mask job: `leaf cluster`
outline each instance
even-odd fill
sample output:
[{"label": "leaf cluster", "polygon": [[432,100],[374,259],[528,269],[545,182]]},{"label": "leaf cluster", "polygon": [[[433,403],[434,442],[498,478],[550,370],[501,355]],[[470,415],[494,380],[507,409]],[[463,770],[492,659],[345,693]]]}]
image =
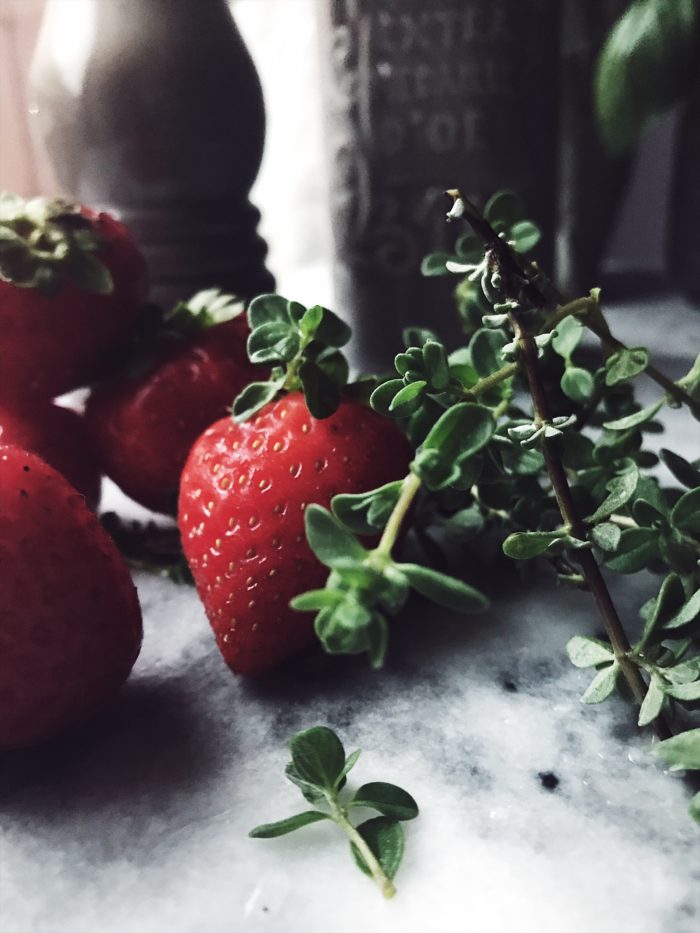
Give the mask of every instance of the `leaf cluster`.
[{"label": "leaf cluster", "polygon": [[[394,893],[392,882],[401,863],[405,844],[402,823],[418,817],[418,807],[413,797],[399,786],[384,782],[365,783],[351,794],[342,794],[347,782],[347,776],[361,755],[359,749],[348,756],[338,736],[329,727],[317,726],[294,735],[290,741],[291,760],[285,770],[286,776],[300,791],[305,800],[315,807],[278,821],[257,826],[248,834],[253,838],[272,838],[287,834],[310,824],[325,821],[335,822],[349,837],[351,855],[360,870],[380,883],[387,897]],[[359,810],[375,810],[379,815],[355,825],[349,819],[350,813]]]},{"label": "leaf cluster", "polygon": [[273,293],[257,297],[251,302],[247,313],[250,332],[246,345],[251,362],[271,367],[268,380],[250,383],[233,402],[234,420],[245,421],[284,391],[302,390],[310,413],[317,418],[329,417],[340,404],[341,390],[348,380],[348,363],[340,350],[351,337],[350,328],[333,312],[318,305],[308,308]]}]

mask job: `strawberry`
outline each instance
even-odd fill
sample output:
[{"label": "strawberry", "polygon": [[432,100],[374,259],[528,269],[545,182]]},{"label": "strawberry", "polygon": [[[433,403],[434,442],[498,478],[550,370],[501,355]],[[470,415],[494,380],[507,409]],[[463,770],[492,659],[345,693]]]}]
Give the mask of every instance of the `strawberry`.
[{"label": "strawberry", "polygon": [[150,357],[140,372],[123,374],[97,387],[89,399],[86,412],[87,422],[105,471],[125,493],[146,507],[159,512],[175,512],[180,475],[191,446],[204,429],[229,411],[234,398],[252,379],[257,371],[248,360],[246,353],[247,326],[241,305],[230,296],[212,290],[199,293],[187,304],[178,305],[166,318],[155,348],[149,348]]},{"label": "strawberry", "polygon": [[11,404],[0,402],[0,444],[15,446],[36,454],[60,473],[84,496],[89,507],[94,510],[99,502],[101,477],[96,455],[82,417],[74,411],[41,399],[25,399]]},{"label": "strawberry", "polygon": [[93,380],[109,352],[126,341],[136,322],[138,307],[146,295],[147,275],[145,262],[126,227],[108,215],[56,200],[36,199],[28,201],[6,193],[0,199],[0,396],[34,394],[50,398]]},{"label": "strawberry", "polygon": [[125,564],[116,547],[74,488],[57,472],[33,454],[10,446],[0,448],[0,553],[2,557],[4,583],[0,605],[0,750],[33,745],[93,715],[111,699],[128,675],[139,652],[142,634],[141,616],[137,596]]},{"label": "strawberry", "polygon": [[183,548],[222,654],[235,673],[260,675],[313,642],[313,621],[309,613],[297,613],[288,606],[291,598],[305,590],[322,586],[329,572],[312,553],[304,537],[304,511],[309,502],[327,506],[337,493],[360,493],[405,476],[411,456],[409,444],[396,425],[357,402],[343,400],[335,412],[322,420],[312,417],[302,393],[296,391],[263,407],[251,420],[240,424],[227,417],[210,426],[194,445],[182,475],[179,505],[179,522]]}]

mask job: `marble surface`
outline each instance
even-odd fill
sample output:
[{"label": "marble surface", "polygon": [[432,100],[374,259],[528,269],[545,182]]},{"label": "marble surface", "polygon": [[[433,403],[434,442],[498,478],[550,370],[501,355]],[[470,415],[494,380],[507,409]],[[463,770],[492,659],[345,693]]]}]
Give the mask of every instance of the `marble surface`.
[{"label": "marble surface", "polygon": [[[386,670],[373,674],[360,659],[338,659],[254,684],[234,678],[223,665],[194,591],[142,573],[137,579],[145,617],[144,650],[117,704],[99,723],[51,747],[0,759],[0,928],[3,933],[127,933],[224,931],[434,933],[441,931],[591,931],[689,933],[700,925],[700,832],[685,814],[691,792],[682,778],[664,773],[621,699],[596,708],[579,703],[589,677],[569,664],[563,648],[571,634],[596,632],[598,624],[587,594],[519,584],[513,575],[497,586],[492,610],[482,616],[459,619],[418,601],[395,625]],[[288,837],[267,841],[246,838],[251,826],[294,813],[303,801],[283,776],[289,735],[317,723],[336,728],[348,749],[365,750],[352,776],[356,782],[390,779],[406,787],[419,801],[422,816],[407,827],[407,853],[397,878],[398,896],[388,903],[353,865],[344,840],[332,826],[314,825]],[[631,626],[654,581],[617,586],[625,623]],[[670,444],[690,454],[694,446],[679,412],[669,412]]]}]

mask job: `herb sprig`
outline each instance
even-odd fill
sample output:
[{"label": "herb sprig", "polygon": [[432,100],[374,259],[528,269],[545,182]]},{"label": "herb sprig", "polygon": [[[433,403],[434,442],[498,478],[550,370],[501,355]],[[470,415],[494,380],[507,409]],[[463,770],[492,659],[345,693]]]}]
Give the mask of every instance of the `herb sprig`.
[{"label": "herb sprig", "polygon": [[[275,838],[320,821],[332,821],[348,836],[352,856],[359,869],[377,883],[386,898],[393,897],[396,891],[393,881],[402,860],[405,844],[402,822],[418,817],[418,807],[412,796],[394,784],[379,782],[363,784],[351,795],[343,794],[348,774],[360,757],[360,749],[347,756],[339,737],[330,728],[319,726],[293,735],[289,744],[292,759],[285,769],[286,777],[298,787],[306,801],[315,805],[315,809],[305,810],[284,819],[255,827],[249,834],[251,838]],[[371,809],[381,814],[357,825],[350,821],[351,812],[356,809]]]}]

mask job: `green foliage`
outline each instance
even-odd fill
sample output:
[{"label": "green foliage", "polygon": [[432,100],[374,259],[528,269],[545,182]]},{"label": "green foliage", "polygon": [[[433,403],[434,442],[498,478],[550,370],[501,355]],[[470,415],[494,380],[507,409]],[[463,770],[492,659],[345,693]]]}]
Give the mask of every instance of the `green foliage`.
[{"label": "green foliage", "polygon": [[608,151],[614,155],[624,154],[637,142],[650,119],[691,93],[698,74],[697,47],[700,24],[700,8],[696,0],[635,0],[612,30],[599,57],[595,80],[595,102],[599,132]]},{"label": "green foliage", "polygon": [[241,392],[232,405],[235,421],[245,421],[281,392],[299,390],[303,391],[310,413],[317,418],[325,418],[332,414],[340,404],[341,391],[348,379],[348,364],[339,348],[345,345],[351,336],[350,328],[331,311],[318,305],[307,309],[299,303],[275,294],[257,296],[250,304],[247,315],[250,331],[247,344],[248,356],[253,363],[271,367],[268,382],[252,383]]},{"label": "green foliage", "polygon": [[[386,896],[394,895],[393,881],[402,860],[405,844],[402,822],[416,818],[420,812],[412,796],[399,786],[384,782],[365,783],[353,794],[343,793],[347,775],[359,759],[359,749],[347,756],[339,737],[330,728],[318,726],[296,734],[290,740],[291,761],[285,769],[286,776],[300,789],[305,799],[323,808],[303,811],[285,819],[257,826],[248,834],[252,838],[274,838],[320,821],[332,821],[348,836],[354,861],[362,871],[377,882]],[[348,819],[352,808],[373,809],[381,815],[356,826]]]}]

